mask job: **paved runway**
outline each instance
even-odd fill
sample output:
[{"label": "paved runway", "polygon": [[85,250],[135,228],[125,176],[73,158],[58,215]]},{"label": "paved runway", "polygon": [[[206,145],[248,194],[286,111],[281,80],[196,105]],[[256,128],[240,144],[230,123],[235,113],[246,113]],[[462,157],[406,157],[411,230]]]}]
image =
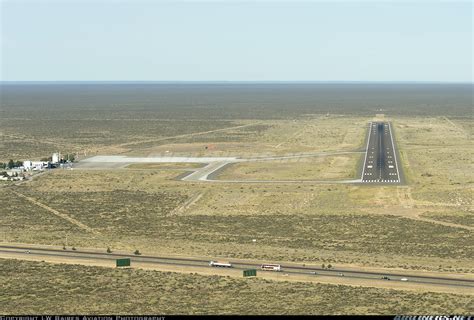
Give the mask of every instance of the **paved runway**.
[{"label": "paved runway", "polygon": [[390,123],[386,122],[371,122],[369,125],[369,132],[367,144],[367,147],[362,174],[362,183],[393,184],[401,183],[401,179],[399,169],[399,165],[396,152],[394,146],[393,137]]},{"label": "paved runway", "polygon": [[140,157],[114,156],[96,156],[82,160],[74,166],[78,169],[112,169],[123,168],[132,163],[202,163],[207,165],[200,168],[190,170],[176,178],[183,181],[198,181],[234,183],[316,183],[331,184],[338,183],[353,184],[357,183],[384,184],[399,184],[403,182],[392,132],[391,124],[387,122],[370,122],[364,161],[361,176],[355,179],[335,180],[326,181],[309,179],[305,180],[265,181],[261,180],[221,180],[216,178],[217,173],[228,165],[241,162],[297,159],[311,157],[320,157],[343,154],[359,153],[364,152],[359,150],[347,151],[323,152],[274,156],[268,156],[248,158],[228,157],[196,157],[174,156]]}]

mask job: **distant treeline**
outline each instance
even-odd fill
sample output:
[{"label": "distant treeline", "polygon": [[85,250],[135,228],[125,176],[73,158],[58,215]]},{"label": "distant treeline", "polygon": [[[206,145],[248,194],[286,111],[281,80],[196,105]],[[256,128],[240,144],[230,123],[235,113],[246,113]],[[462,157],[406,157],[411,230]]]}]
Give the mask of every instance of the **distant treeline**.
[{"label": "distant treeline", "polygon": [[468,83],[453,84],[443,83],[212,83],[195,83],[191,84],[167,83],[147,83],[109,84],[86,83],[82,84],[58,84],[40,85],[28,84],[2,85],[2,114],[4,118],[22,118],[29,114],[34,114],[36,119],[58,119],[71,120],[92,119],[97,120],[112,119],[269,119],[293,118],[310,114],[338,114],[372,116],[376,113],[385,113],[389,115],[407,115],[467,117],[472,115],[472,93],[473,85]]}]

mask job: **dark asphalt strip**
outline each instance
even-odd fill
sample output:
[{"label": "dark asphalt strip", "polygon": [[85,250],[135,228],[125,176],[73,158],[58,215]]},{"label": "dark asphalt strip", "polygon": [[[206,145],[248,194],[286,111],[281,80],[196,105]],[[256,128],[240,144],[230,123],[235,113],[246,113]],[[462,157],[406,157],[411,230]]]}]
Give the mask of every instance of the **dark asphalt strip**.
[{"label": "dark asphalt strip", "polygon": [[[42,253],[36,254],[33,252],[28,254],[23,252],[4,250],[0,250],[0,252],[13,254],[37,256],[38,257],[44,256],[59,257],[67,257],[88,260],[105,260],[109,261],[114,260],[113,257],[109,256],[102,257],[98,256],[93,257],[77,255],[71,255],[72,251],[65,254],[57,253]],[[134,257],[136,262],[148,264],[155,264],[180,266],[191,267],[208,267],[208,264],[204,265],[185,263],[178,263],[159,261],[149,261],[140,259],[140,257]],[[343,276],[325,273],[323,274],[315,274],[314,277],[325,277],[357,279],[374,280],[381,280],[381,279],[372,277],[347,274]],[[410,283],[439,285],[463,287],[474,287],[470,285],[454,283],[444,283],[423,281],[419,281],[414,278],[410,279]],[[282,272],[290,274],[311,275],[311,272],[297,271],[288,271],[284,270]],[[243,270],[248,269],[248,266],[256,266],[254,265],[238,264],[240,265],[233,265],[232,269]],[[394,280],[386,280],[389,281],[402,281],[394,278]],[[260,271],[266,273],[272,271]],[[324,270],[328,273],[333,271]],[[338,271],[334,270],[335,274]],[[226,269],[225,267],[220,269]]]},{"label": "dark asphalt strip", "polygon": [[[209,260],[179,258],[144,256],[137,256],[122,254],[107,254],[95,252],[79,251],[65,251],[50,249],[23,247],[7,246],[0,246],[0,248],[7,249],[41,251],[45,255],[53,256],[72,257],[87,259],[113,260],[117,257],[124,257],[133,258],[136,262],[189,266],[208,266]],[[459,279],[438,277],[414,275],[387,273],[380,273],[348,270],[342,269],[334,269],[330,270],[319,268],[292,266],[287,266],[283,265],[280,267],[291,273],[308,274],[312,271],[317,271],[326,273],[339,273],[352,274],[352,278],[374,279],[371,277],[378,277],[385,276],[410,278],[411,282],[442,284],[438,282],[417,281],[416,279],[444,281],[453,281],[466,283],[466,286],[474,286],[474,280],[466,279]],[[241,267],[235,267],[239,269],[252,268],[259,268],[261,264],[256,264],[237,262],[230,262],[235,266],[243,266]],[[15,252],[6,250],[0,250],[0,252],[4,252],[15,253]],[[91,255],[95,257],[89,257],[81,256],[81,254]],[[355,275],[362,275],[360,276],[353,276]],[[22,252],[16,252],[20,254]]]}]

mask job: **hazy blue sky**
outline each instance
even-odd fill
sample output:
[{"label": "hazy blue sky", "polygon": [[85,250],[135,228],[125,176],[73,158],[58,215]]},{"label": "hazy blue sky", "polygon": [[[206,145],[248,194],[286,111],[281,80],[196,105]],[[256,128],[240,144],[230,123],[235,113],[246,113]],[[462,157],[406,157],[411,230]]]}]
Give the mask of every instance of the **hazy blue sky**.
[{"label": "hazy blue sky", "polygon": [[1,80],[217,80],[390,81],[472,81],[472,18],[473,10],[471,1],[460,2],[418,1],[391,2],[359,1],[334,2],[308,1],[303,2],[287,1],[244,1],[99,1],[44,1],[1,0]]}]

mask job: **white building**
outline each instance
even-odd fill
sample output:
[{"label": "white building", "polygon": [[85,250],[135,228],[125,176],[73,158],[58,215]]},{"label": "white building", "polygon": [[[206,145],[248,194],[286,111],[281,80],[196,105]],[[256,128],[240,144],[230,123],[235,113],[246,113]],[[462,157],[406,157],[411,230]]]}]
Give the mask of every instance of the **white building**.
[{"label": "white building", "polygon": [[37,170],[43,170],[46,166],[47,168],[48,164],[47,162],[39,161],[24,161],[23,164],[24,170],[28,170],[26,171],[32,170],[36,171]]},{"label": "white building", "polygon": [[60,159],[60,153],[53,153],[52,158],[52,163],[59,163]]},{"label": "white building", "polygon": [[32,163],[32,161],[24,161],[23,164],[24,169],[27,170],[31,170],[33,166]]}]

